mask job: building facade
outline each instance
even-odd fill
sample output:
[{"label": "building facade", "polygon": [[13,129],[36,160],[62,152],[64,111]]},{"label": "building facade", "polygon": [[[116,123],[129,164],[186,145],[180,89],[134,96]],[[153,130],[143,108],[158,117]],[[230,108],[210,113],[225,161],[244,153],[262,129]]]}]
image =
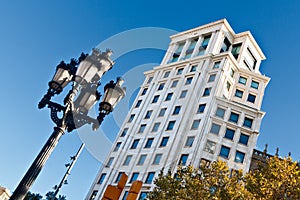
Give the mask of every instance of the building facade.
[{"label": "building facade", "polygon": [[260,73],[260,65],[265,56],[249,31],[236,34],[225,19],[173,35],[167,51],[160,65],[145,73],[145,80],[117,136],[112,149],[103,167],[98,174],[86,198],[88,200],[101,199],[103,192],[108,184],[116,184],[123,171],[130,177],[122,195],[125,196],[133,180],[143,180],[143,185],[140,195],[140,200],[154,187],[153,181],[163,167],[166,171],[170,169],[175,173],[177,164],[198,166],[202,164],[207,164],[219,158],[227,162],[230,169],[242,169],[247,172],[250,166],[252,154],[258,138],[262,118],[265,114],[261,109],[265,88],[270,79]]},{"label": "building facade", "polygon": [[9,199],[11,195],[10,191],[6,188],[0,186],[0,200],[9,200]]}]

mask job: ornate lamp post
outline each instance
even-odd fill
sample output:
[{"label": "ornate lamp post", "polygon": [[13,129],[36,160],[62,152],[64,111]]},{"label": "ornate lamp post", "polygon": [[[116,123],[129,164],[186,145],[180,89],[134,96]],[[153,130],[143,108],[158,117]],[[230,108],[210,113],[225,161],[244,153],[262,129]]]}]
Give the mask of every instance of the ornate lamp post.
[{"label": "ornate lamp post", "polygon": [[[101,52],[97,49],[93,49],[92,54],[90,55],[82,53],[78,60],[74,59],[68,64],[62,61],[57,67],[56,72],[49,84],[49,88],[46,94],[38,104],[39,109],[44,108],[46,105],[51,111],[51,119],[56,125],[52,134],[28,170],[12,195],[10,200],[23,200],[32,185],[63,134],[66,130],[69,132],[86,124],[91,124],[94,130],[98,128],[102,122],[105,116],[112,112],[117,103],[125,96],[125,88],[121,86],[124,81],[120,78],[117,78],[117,82],[111,81],[104,87],[104,95],[99,106],[99,116],[95,119],[89,116],[88,117],[88,112],[93,105],[99,100],[101,95],[97,90],[97,88],[100,84],[100,79],[105,72],[112,68],[113,62],[110,57],[112,53],[109,49],[105,52]],[[72,83],[72,88],[64,99],[64,105],[53,102],[51,99],[54,95],[60,94],[69,83]],[[58,113],[62,112],[62,118],[58,117]]]}]

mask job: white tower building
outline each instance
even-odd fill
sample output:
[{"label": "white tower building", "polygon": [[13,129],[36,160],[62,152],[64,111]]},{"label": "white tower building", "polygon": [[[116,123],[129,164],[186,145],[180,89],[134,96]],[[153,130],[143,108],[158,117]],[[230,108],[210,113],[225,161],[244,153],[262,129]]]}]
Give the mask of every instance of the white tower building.
[{"label": "white tower building", "polygon": [[120,177],[120,173],[125,172],[130,178],[121,196],[125,196],[133,180],[143,180],[143,186],[139,198],[143,199],[148,191],[154,187],[153,180],[162,168],[169,169],[175,172],[177,164],[181,163],[185,165],[190,164],[197,167],[202,164],[207,164],[220,158],[228,163],[229,169],[242,169],[248,172],[253,150],[256,144],[262,119],[265,113],[260,110],[265,89],[270,79],[259,72],[260,62],[266,58],[249,31],[236,34],[225,19],[215,22],[173,35],[168,49],[161,64],[150,71],[144,73],[146,77],[130,111],[122,126],[107,160],[97,176],[86,198],[88,200],[100,200],[108,184],[116,184]]}]

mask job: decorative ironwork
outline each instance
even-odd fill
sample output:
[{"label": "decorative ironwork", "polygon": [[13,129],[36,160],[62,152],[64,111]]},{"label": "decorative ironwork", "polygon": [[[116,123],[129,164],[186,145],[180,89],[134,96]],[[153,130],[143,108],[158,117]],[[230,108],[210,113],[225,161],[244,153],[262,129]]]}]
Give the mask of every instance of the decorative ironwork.
[{"label": "decorative ironwork", "polygon": [[[110,49],[103,52],[97,49],[93,49],[92,55],[82,53],[78,59],[72,58],[69,64],[66,64],[63,60],[57,65],[55,74],[52,79],[48,84],[49,88],[39,103],[37,108],[41,109],[47,106],[50,110],[50,115],[51,119],[56,125],[52,134],[28,170],[11,197],[10,200],[22,200],[36,179],[41,170],[57,144],[59,140],[66,131],[70,132],[87,124],[92,124],[93,131],[99,127],[105,116],[112,112],[114,106],[125,96],[125,88],[121,87],[122,82],[119,78],[115,84],[112,80],[105,88],[105,92],[103,102],[100,103],[99,110],[99,116],[95,119],[89,116],[88,115],[88,111],[100,98],[100,94],[97,90],[100,79],[105,72],[110,69],[114,63],[110,58],[112,52]],[[72,83],[71,89],[63,100],[63,105],[52,101],[52,97],[61,93],[63,90],[69,83]]]}]

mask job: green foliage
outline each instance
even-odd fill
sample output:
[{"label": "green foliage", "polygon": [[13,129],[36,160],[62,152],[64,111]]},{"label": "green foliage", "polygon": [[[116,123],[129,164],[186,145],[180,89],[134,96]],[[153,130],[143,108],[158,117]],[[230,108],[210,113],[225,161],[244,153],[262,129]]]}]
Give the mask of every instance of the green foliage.
[{"label": "green foliage", "polygon": [[25,200],[42,200],[43,197],[39,194],[38,193],[34,193],[28,192],[24,199]]},{"label": "green foliage", "polygon": [[[25,200],[43,200],[43,196],[37,193],[34,193],[28,192],[24,199]],[[66,200],[66,196],[59,195],[58,199],[56,196],[54,199],[53,198],[54,192],[49,192],[45,195],[46,199],[45,200]]]},{"label": "green foliage", "polygon": [[257,169],[244,175],[242,171],[233,171],[231,174],[225,162],[219,160],[213,163],[208,167],[201,167],[200,169],[196,169],[191,166],[179,166],[177,169],[177,173],[174,177],[170,170],[165,176],[162,169],[157,179],[154,182],[156,186],[153,191],[149,193],[147,198],[150,200],[194,200],[198,199],[205,200],[244,200],[259,199],[263,200],[276,199],[300,199],[300,172],[299,168],[295,162],[292,162],[291,158],[281,159],[275,157],[269,159],[264,163],[260,164]]},{"label": "green foliage", "polygon": [[274,157],[267,160],[266,164],[260,162],[258,169],[248,173],[246,176],[246,188],[253,194],[256,199],[300,199],[300,171],[299,166],[295,161],[294,163],[290,157],[281,160],[276,157]]},{"label": "green foliage", "polygon": [[46,196],[46,200],[62,200],[66,200],[66,196],[62,196],[60,194],[58,198],[56,197],[53,199],[54,193],[55,192],[49,192],[44,196]]}]

